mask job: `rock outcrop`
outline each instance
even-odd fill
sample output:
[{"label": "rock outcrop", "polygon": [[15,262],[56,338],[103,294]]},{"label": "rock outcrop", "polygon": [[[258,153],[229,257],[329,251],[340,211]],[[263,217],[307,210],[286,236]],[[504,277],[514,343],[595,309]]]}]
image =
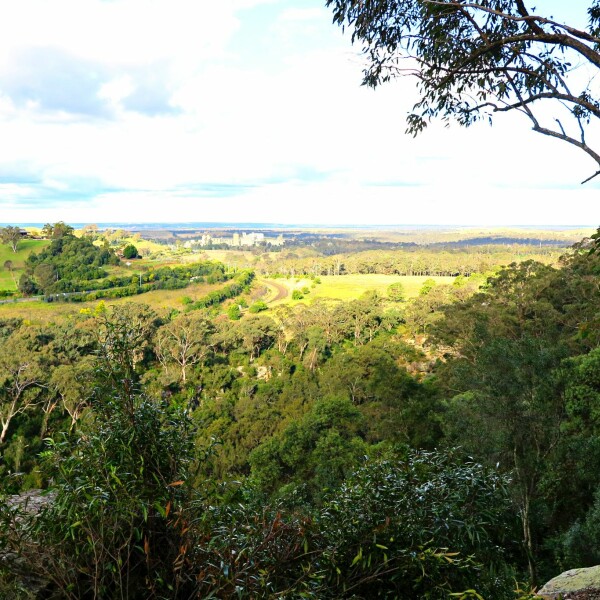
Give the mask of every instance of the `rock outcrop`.
[{"label": "rock outcrop", "polygon": [[544,585],[538,593],[538,598],[545,600],[600,600],[600,566],[594,566],[596,567],[575,569],[569,570],[554,578]]},{"label": "rock outcrop", "polygon": [[[17,553],[6,548],[0,547],[0,566],[4,567],[15,576],[24,594],[18,598],[29,598],[48,597],[46,593],[48,585],[48,581],[30,572],[29,568],[25,560]],[[53,500],[54,495],[42,492],[41,490],[32,490],[18,495],[10,496],[6,499],[8,506],[14,508],[22,513],[39,513],[45,505]],[[17,521],[22,517],[16,516]],[[4,597],[0,589],[0,596]]]}]

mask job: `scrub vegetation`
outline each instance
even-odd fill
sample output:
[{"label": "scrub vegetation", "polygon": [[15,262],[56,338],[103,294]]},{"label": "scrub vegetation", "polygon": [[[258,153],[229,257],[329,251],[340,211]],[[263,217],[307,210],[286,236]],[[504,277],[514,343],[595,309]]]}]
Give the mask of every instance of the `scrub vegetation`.
[{"label": "scrub vegetation", "polygon": [[[293,597],[316,598],[526,598],[526,590],[562,569],[597,562],[599,463],[595,409],[600,368],[598,357],[600,256],[595,238],[586,238],[554,265],[528,260],[480,276],[418,279],[386,275],[278,276],[269,281],[299,291],[303,299],[269,302],[260,278],[239,270],[204,292],[181,289],[170,307],[144,303],[160,291],[149,292],[135,302],[44,303],[53,319],[0,316],[0,478],[4,500],[0,505],[0,544],[21,557],[18,568],[5,563],[0,590],[18,589],[23,568],[45,581],[46,594],[58,598],[118,598]],[[12,495],[40,489],[48,496],[40,511],[27,511]],[[334,300],[335,282],[348,278],[358,289]],[[211,273],[230,273],[225,266],[209,262]],[[367,291],[369,276],[378,285]]]}]

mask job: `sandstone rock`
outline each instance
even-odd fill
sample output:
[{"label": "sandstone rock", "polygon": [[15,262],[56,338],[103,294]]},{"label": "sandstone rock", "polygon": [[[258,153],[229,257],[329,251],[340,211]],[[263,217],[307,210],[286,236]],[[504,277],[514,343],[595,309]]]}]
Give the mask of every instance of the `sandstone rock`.
[{"label": "sandstone rock", "polygon": [[[27,563],[20,555],[6,548],[0,547],[0,566],[7,570],[16,580],[15,595],[19,589],[21,594],[13,598],[37,598],[48,597],[47,592],[49,582],[31,572]],[[23,513],[37,514],[48,503],[53,500],[54,494],[45,493],[40,490],[31,490],[22,494],[10,496],[6,499],[7,505]],[[4,598],[2,589],[0,591],[0,597]],[[18,522],[22,517],[15,515]]]},{"label": "sandstone rock", "polygon": [[565,572],[546,583],[537,593],[539,598],[546,600],[600,600],[600,566],[596,566],[589,568],[573,569]]}]

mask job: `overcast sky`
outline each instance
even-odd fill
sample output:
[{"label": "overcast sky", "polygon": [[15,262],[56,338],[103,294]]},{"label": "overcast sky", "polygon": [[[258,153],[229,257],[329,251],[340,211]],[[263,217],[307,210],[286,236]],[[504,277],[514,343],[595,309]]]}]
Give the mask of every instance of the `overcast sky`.
[{"label": "overcast sky", "polygon": [[[405,117],[416,97],[412,80],[399,81],[374,91],[361,87],[362,58],[332,20],[323,0],[22,0],[0,3],[0,222],[176,222],[205,221],[355,224],[509,224],[600,225],[600,183],[579,184],[597,168],[583,153],[530,131],[529,123],[518,115],[499,117],[492,128],[484,124],[467,130],[434,126],[416,139],[405,135]],[[584,26],[586,1],[546,0],[540,4],[556,8],[555,15]]]}]

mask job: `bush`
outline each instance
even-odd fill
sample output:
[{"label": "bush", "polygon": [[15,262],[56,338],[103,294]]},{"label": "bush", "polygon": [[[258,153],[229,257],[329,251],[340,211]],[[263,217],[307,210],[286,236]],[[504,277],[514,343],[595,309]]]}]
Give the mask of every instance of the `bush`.
[{"label": "bush", "polygon": [[405,297],[405,292],[404,287],[401,282],[397,282],[388,286],[387,291],[387,296],[390,301],[397,302],[404,302],[406,298]]},{"label": "bush", "polygon": [[404,459],[370,460],[330,496],[317,517],[318,545],[328,589],[333,597],[427,599],[448,598],[451,592],[475,590],[485,598],[513,598],[513,572],[501,547],[510,544],[512,516],[507,480],[494,471],[472,462],[463,462],[449,453],[409,451]]},{"label": "bush", "polygon": [[260,300],[251,305],[249,308],[249,312],[252,313],[258,313],[268,309],[267,305],[264,301]]},{"label": "bush", "polygon": [[560,548],[558,559],[569,568],[578,567],[589,567],[597,565],[600,561],[600,488],[595,492],[594,503],[586,515],[584,519],[576,522],[559,538]]},{"label": "bush", "polygon": [[78,433],[72,440],[66,435],[50,444],[42,456],[45,474],[52,479],[52,500],[38,514],[26,513],[21,514],[0,502],[1,527],[0,542],[7,542],[7,530],[18,528],[22,531],[17,549],[32,572],[53,582],[62,598],[170,598],[186,587],[178,567],[185,555],[187,521],[184,507],[190,506],[187,484],[194,458],[193,426],[186,413],[137,394],[127,372],[108,360],[98,379],[103,385],[96,390],[93,408],[95,419],[87,431]]},{"label": "bush", "polygon": [[227,314],[230,319],[234,321],[240,320],[241,316],[241,311],[238,305],[236,304],[232,304],[227,310]]},{"label": "bush", "polygon": [[138,257],[139,256],[137,248],[132,244],[128,244],[123,250],[123,254],[124,258],[129,259],[133,259]]},{"label": "bush", "polygon": [[507,542],[513,518],[506,480],[492,470],[439,453],[408,451],[403,458],[391,457],[370,460],[339,488],[330,492],[322,506],[311,509],[294,509],[289,507],[302,505],[301,489],[274,506],[250,487],[230,503],[209,509],[205,515],[203,532],[197,531],[196,535],[210,541],[196,546],[195,564],[201,566],[203,576],[199,584],[199,597],[294,598],[318,599],[401,598],[405,600],[446,600],[451,597],[466,599],[475,598],[513,599],[514,572],[499,544]]}]

